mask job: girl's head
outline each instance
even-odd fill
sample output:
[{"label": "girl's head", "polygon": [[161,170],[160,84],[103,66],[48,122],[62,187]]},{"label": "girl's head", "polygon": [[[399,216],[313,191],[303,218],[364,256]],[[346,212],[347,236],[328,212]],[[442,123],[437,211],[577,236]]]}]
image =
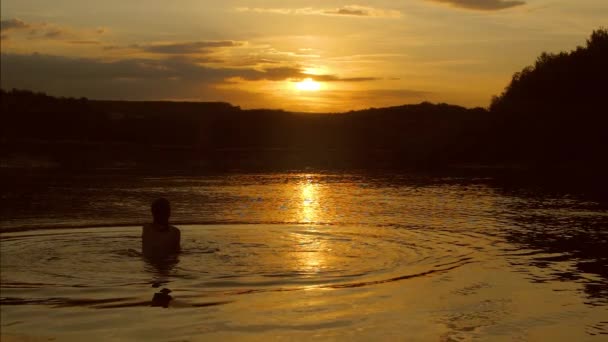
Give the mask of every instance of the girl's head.
[{"label": "girl's head", "polygon": [[151,207],[151,211],[154,219],[154,223],[164,225],[168,225],[169,218],[171,214],[171,210],[169,201],[164,198],[158,198],[152,203]]}]

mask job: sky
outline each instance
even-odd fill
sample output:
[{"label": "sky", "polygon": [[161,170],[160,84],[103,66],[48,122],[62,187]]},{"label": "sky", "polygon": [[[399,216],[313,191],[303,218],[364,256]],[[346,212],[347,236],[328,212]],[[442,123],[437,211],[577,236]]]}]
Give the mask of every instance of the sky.
[{"label": "sky", "polygon": [[116,0],[94,1],[70,0],[1,0],[1,84],[3,89],[19,88],[45,92],[49,95],[124,100],[223,101],[246,108],[275,108],[307,112],[336,112],[423,102],[443,102],[470,107],[487,107],[493,95],[500,94],[514,73],[533,63],[541,52],[569,51],[584,43],[592,31],[608,24],[608,0],[419,0],[334,1],[266,0],[247,1],[231,0]]}]

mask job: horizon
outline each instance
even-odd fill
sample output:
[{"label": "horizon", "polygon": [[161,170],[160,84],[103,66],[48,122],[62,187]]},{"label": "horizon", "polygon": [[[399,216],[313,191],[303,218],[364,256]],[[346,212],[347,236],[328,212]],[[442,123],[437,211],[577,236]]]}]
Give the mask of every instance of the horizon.
[{"label": "horizon", "polygon": [[428,102],[487,108],[493,95],[500,95],[514,73],[533,63],[542,52],[570,51],[583,44],[591,31],[602,25],[608,11],[608,3],[596,0],[573,4],[552,3],[544,0],[528,1],[417,0],[396,4],[386,1],[296,1],[286,4],[267,0],[246,6],[242,0],[221,3],[186,1],[178,7],[154,1],[145,6],[112,2],[92,6],[65,0],[52,4],[37,0],[26,1],[2,1],[2,89],[29,89],[60,97],[85,97],[102,101],[226,102],[244,109],[274,109],[302,113],[341,113],[372,108],[381,108]]},{"label": "horizon", "polygon": [[446,105],[459,107],[473,110],[478,109],[489,110],[489,107],[468,107],[442,102],[430,102],[425,100],[415,103],[407,103],[399,104],[383,107],[370,107],[358,109],[347,109],[340,111],[331,112],[327,111],[322,112],[306,111],[293,111],[282,108],[265,108],[263,107],[243,108],[237,104],[223,101],[210,101],[194,100],[190,101],[186,100],[174,100],[170,99],[164,100],[156,100],[152,99],[148,100],[120,100],[104,99],[81,97],[80,98],[71,96],[55,96],[42,91],[38,91],[29,89],[19,89],[15,88],[11,89],[0,89],[8,94],[12,91],[23,92],[29,92],[35,95],[41,94],[47,96],[58,99],[69,99],[78,100],[83,98],[88,101],[99,102],[116,102],[139,103],[164,103],[187,104],[226,104],[239,110],[246,111],[272,111],[283,112],[287,114],[326,114],[330,115],[337,114],[348,114],[354,112],[373,110],[380,110],[398,108],[409,106],[418,106],[428,104],[434,106]]}]

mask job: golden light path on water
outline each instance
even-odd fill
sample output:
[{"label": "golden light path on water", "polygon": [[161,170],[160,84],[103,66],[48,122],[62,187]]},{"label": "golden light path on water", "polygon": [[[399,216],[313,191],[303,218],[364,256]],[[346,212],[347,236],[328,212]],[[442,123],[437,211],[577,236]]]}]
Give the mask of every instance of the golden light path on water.
[{"label": "golden light path on water", "polygon": [[314,183],[312,176],[306,175],[303,180],[299,183],[301,198],[301,210],[300,217],[299,221],[305,223],[312,223],[318,221],[318,210],[320,198],[319,197],[318,184]]},{"label": "golden light path on water", "polygon": [[[312,234],[297,234],[298,238],[298,252],[300,263],[300,270],[307,272],[316,272],[322,268],[325,258],[324,253],[328,250],[321,239],[320,241],[314,233],[318,230],[313,226],[309,226],[306,231]],[[294,193],[299,194],[300,209],[298,222],[311,224],[319,221],[319,213],[320,205],[323,199],[320,195],[319,184],[315,183],[312,175],[304,175],[300,181],[296,185],[299,189]]]}]

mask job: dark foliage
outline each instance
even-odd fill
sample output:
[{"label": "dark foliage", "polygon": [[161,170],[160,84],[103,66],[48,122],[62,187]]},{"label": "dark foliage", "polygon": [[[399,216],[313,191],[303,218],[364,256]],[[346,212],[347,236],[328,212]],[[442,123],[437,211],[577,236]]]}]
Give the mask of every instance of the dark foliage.
[{"label": "dark foliage", "polygon": [[601,156],[607,149],[606,129],[608,122],[608,113],[606,109],[606,100],[608,73],[608,30],[600,29],[593,32],[586,45],[568,53],[551,54],[543,53],[537,60],[534,66],[530,66],[515,74],[511,82],[500,96],[494,98],[490,108],[496,119],[494,130],[498,133],[496,142],[502,158],[543,164],[550,163],[600,163],[605,159]]}]

